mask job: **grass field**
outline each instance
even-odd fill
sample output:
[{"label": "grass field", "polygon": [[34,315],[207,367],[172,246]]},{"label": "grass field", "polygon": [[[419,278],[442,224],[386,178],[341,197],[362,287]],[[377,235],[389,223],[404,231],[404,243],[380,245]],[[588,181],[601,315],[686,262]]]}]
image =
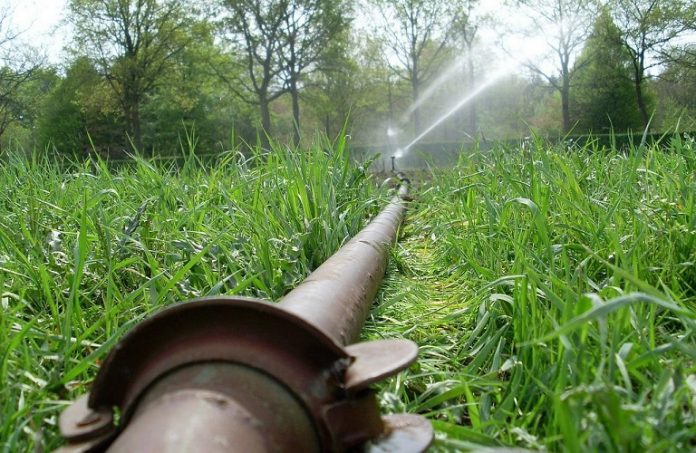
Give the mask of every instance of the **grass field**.
[{"label": "grass field", "polygon": [[500,152],[463,158],[456,169],[435,174],[421,189],[393,257],[391,271],[367,332],[370,337],[407,336],[422,345],[418,368],[386,387],[382,398],[388,408],[426,413],[440,433],[439,446],[446,450],[508,445],[539,449],[577,451],[684,451],[696,447],[696,343],[694,337],[696,306],[696,158],[694,143],[676,140],[666,152],[640,148],[627,155],[586,150],[547,150],[542,143],[526,151]]},{"label": "grass field", "polygon": [[[505,446],[574,451],[683,450],[695,447],[696,431],[696,150],[693,142],[676,140],[667,151],[638,148],[627,155],[593,150],[548,149],[540,143],[525,150],[502,150],[462,157],[458,167],[422,175],[387,276],[364,337],[408,337],[422,347],[419,363],[381,388],[384,410],[418,412],[431,418],[438,433],[437,450]],[[229,153],[214,165],[204,165],[190,157],[180,168],[140,160],[116,170],[101,162],[59,164],[47,158],[11,158],[0,164],[0,284],[2,295],[0,318],[0,445],[5,452],[57,447],[56,416],[72,398],[84,392],[108,349],[132,325],[166,304],[191,297],[218,294],[242,294],[277,300],[363,226],[386,200],[387,192],[347,160],[341,144],[330,154],[321,142],[309,150],[251,156]]]}]

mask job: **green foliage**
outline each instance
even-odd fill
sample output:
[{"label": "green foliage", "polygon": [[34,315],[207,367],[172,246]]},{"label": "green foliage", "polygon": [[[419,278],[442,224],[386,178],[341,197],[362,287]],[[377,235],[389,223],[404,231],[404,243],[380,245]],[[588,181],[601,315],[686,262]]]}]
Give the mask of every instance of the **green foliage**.
[{"label": "green foliage", "polygon": [[572,115],[576,120],[575,132],[587,132],[604,133],[613,130],[624,132],[641,128],[640,112],[635,101],[635,93],[632,81],[631,56],[622,44],[621,31],[614,23],[609,12],[605,9],[596,20],[591,34],[586,42],[579,61],[586,63],[574,70],[574,86],[571,103]]},{"label": "green foliage", "polygon": [[652,112],[649,108],[649,103],[645,96],[645,83],[650,77],[648,70],[660,64],[670,45],[691,29],[696,21],[696,4],[690,1],[682,0],[661,1],[649,0],[617,0],[611,3],[612,12],[615,22],[621,30],[621,38],[624,46],[631,58],[633,72],[632,77],[635,87],[635,97],[641,116],[642,125],[647,128],[649,124]]},{"label": "green foliage", "polygon": [[[31,139],[26,132],[32,128],[28,126],[34,113],[33,109],[41,98],[39,89],[34,91],[33,96],[27,96],[28,92],[33,90],[27,85],[34,85],[33,89],[37,88],[34,78],[44,79],[52,70],[40,70],[39,59],[34,48],[28,44],[19,42],[18,38],[21,33],[11,23],[13,8],[10,3],[3,2],[0,6],[0,151],[7,147],[8,143],[23,145],[27,141]],[[12,137],[2,137],[7,132],[12,132]]]},{"label": "green foliage", "polygon": [[[199,137],[204,137],[198,145],[207,153],[228,145],[233,131],[243,139],[254,140],[255,136],[251,128],[248,107],[219,88],[216,76],[209,71],[209,59],[218,57],[209,28],[205,24],[191,25],[190,33],[197,38],[181,38],[192,41],[184,50],[172,56],[167,74],[167,81],[154,87],[142,103],[143,149],[159,155],[171,155],[177,152],[187,131],[196,130]],[[94,144],[98,153],[103,156],[118,157],[133,150],[124,133],[124,118],[118,98],[106,80],[87,57],[79,57],[72,63],[65,76],[52,91],[42,109],[38,124],[38,137],[40,145],[67,154],[89,154]]]},{"label": "green foliage", "polygon": [[[333,137],[343,130],[348,120],[348,132],[355,120],[364,116],[370,108],[365,103],[386,101],[383,96],[377,96],[375,86],[379,87],[380,83],[373,74],[364,73],[367,68],[361,66],[358,61],[356,49],[360,44],[348,36],[347,30],[344,30],[343,35],[332,41],[322,54],[317,70],[307,75],[304,85],[303,97],[305,104],[306,115],[311,121],[303,121],[303,129],[311,136],[313,130],[321,129],[328,137]],[[365,78],[372,80],[372,84],[365,83]]]},{"label": "green foliage", "polygon": [[530,126],[541,129],[550,134],[560,133],[560,124],[558,120],[558,112],[560,108],[560,99],[557,93],[551,93],[537,81],[531,82],[520,76],[510,76],[502,79],[491,89],[481,94],[479,100],[478,114],[480,131],[486,139],[503,139],[528,135]]},{"label": "green foliage", "polygon": [[[387,126],[400,130],[399,140],[405,142],[469,92],[474,85],[485,80],[492,49],[477,40],[483,17],[477,9],[480,2],[404,2],[400,0],[376,0],[366,3],[366,16],[381,16],[388,25],[363,38],[351,24],[354,6],[341,0],[236,0],[201,6],[187,0],[70,0],[68,18],[75,32],[67,73],[42,92],[29,82],[21,97],[17,87],[29,81],[31,74],[54,70],[38,70],[31,55],[20,55],[9,43],[16,37],[0,22],[0,135],[9,128],[1,147],[13,143],[30,151],[33,146],[53,146],[60,152],[84,154],[91,151],[90,136],[100,154],[121,156],[135,145],[140,153],[174,154],[187,130],[199,130],[200,148],[209,154],[227,146],[231,136],[249,142],[267,138],[297,140],[300,106],[303,111],[301,129],[310,139],[318,128],[333,136],[347,124],[354,141],[362,145],[384,145]],[[693,124],[688,82],[693,74],[682,63],[693,58],[693,49],[677,40],[693,24],[696,7],[682,1],[656,3],[613,1],[596,21],[591,39],[586,40],[597,2],[547,1],[515,2],[532,6],[529,20],[550,33],[548,43],[559,66],[550,73],[545,62],[528,62],[536,76],[509,76],[479,96],[429,134],[427,141],[458,142],[479,132],[482,139],[514,139],[529,135],[530,127],[546,135],[557,135],[572,130],[604,132],[612,125],[618,132],[637,127],[634,109],[626,101],[635,96],[642,127],[657,106],[652,126],[659,130]],[[467,54],[467,71],[444,80],[439,78],[449,66]],[[674,82],[651,81],[666,60],[664,75]],[[418,108],[410,109],[413,99],[423,96]],[[552,117],[563,111],[563,124]],[[428,84],[440,80],[431,92]]]},{"label": "green foliage", "polygon": [[189,10],[185,8],[182,0],[71,0],[69,4],[70,13],[69,18],[73,26],[80,52],[90,57],[107,82],[118,102],[130,140],[142,152],[143,147],[140,111],[146,98],[162,81],[173,61],[172,57],[185,48],[191,36],[186,31],[192,21]]},{"label": "green foliage", "polygon": [[[385,130],[388,125],[396,121],[396,116],[408,107],[411,97],[410,88],[401,80],[395,80],[393,73],[384,57],[384,43],[379,40],[367,38],[360,39],[354,38],[348,45],[350,52],[347,65],[354,65],[355,69],[350,75],[350,80],[344,80],[344,88],[351,90],[352,94],[341,92],[333,95],[339,98],[346,97],[350,98],[350,133],[355,135],[362,143],[371,145],[383,143]],[[338,73],[339,78],[349,75],[345,73]],[[347,107],[342,104],[341,109]]]},{"label": "green foliage", "polygon": [[[0,127],[1,131],[0,148],[7,149],[31,149],[36,143],[35,128],[37,124],[37,119],[42,113],[47,97],[59,79],[54,69],[38,67],[32,69],[29,73],[19,74],[7,67],[0,70],[1,101],[0,114]],[[7,82],[10,78],[16,86],[8,91]]]},{"label": "green foliage", "polygon": [[187,37],[182,37],[188,44],[179,52],[172,56],[165,83],[158,84],[147,97],[143,104],[142,114],[143,148],[158,155],[172,155],[179,148],[186,131],[195,130],[200,140],[197,147],[207,153],[224,149],[229,146],[232,132],[242,139],[253,142],[255,138],[251,108],[227,90],[220,87],[219,79],[211,68],[211,62],[221,58],[220,51],[215,45],[212,27],[203,21],[190,26],[186,33]]},{"label": "green foliage", "polygon": [[696,46],[692,46],[684,52],[675,52],[665,69],[660,75],[659,79],[655,81],[654,86],[659,102],[656,120],[662,129],[696,130]]},{"label": "green foliage", "polygon": [[429,174],[408,214],[402,238],[393,254],[387,282],[365,333],[366,338],[406,337],[421,345],[419,362],[407,374],[383,386],[381,399],[387,411],[421,412],[433,420],[438,440],[433,451],[454,451],[510,446],[553,451],[687,451],[696,437],[696,205],[695,141],[675,137],[666,153],[656,148],[633,148],[628,155],[591,149],[552,149],[538,141],[525,149],[499,149],[488,153],[463,156],[456,168]]},{"label": "green foliage", "polygon": [[100,145],[96,149],[106,154],[109,150],[113,153],[126,148],[125,136],[123,136],[117,102],[107,84],[98,73],[88,58],[80,56],[72,63],[63,79],[58,82],[46,99],[37,122],[37,131],[39,146],[43,149],[48,148],[62,154],[75,155],[89,154],[92,148],[91,141]]},{"label": "green foliage", "polygon": [[[83,154],[91,151],[89,135],[101,154],[122,155],[134,146],[142,153],[174,154],[186,130],[198,129],[202,148],[207,154],[225,147],[232,136],[248,141],[267,138],[297,140],[301,106],[303,113],[300,128],[310,139],[318,128],[333,136],[348,123],[350,135],[361,145],[382,145],[389,142],[384,132],[388,126],[400,130],[400,140],[406,143],[486,77],[495,44],[480,33],[494,22],[478,8],[483,2],[370,0],[355,11],[353,3],[342,0],[230,0],[201,4],[187,0],[69,0],[67,18],[75,34],[65,75],[42,65],[30,46],[20,45],[8,10],[0,10],[0,137],[0,146],[17,145],[29,151],[36,146],[52,146],[60,152]],[[695,26],[696,6],[687,1],[615,0],[597,18],[597,1],[526,0],[513,2],[528,12],[532,35],[544,29],[550,56],[521,64],[537,75],[511,76],[479,96],[429,134],[427,140],[458,142],[469,137],[512,139],[528,135],[530,127],[550,136],[578,131],[605,132],[611,127],[621,132],[646,125],[654,110],[652,125],[657,131],[693,125],[692,91],[694,48],[683,38]],[[351,23],[357,16],[377,19],[372,33],[364,37],[362,21]],[[633,96],[640,115],[640,124],[627,100]],[[551,116],[563,112],[561,125]],[[424,101],[416,108],[410,108],[417,97]],[[454,75],[446,80],[440,77],[445,70]],[[455,67],[465,62],[465,75]],[[587,38],[594,19],[594,34]],[[556,59],[556,70],[547,66]]]}]

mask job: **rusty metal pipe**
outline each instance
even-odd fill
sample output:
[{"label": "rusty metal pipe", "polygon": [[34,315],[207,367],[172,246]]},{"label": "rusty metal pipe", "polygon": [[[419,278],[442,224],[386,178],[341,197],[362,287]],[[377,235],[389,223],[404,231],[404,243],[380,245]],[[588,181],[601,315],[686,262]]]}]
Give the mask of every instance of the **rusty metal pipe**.
[{"label": "rusty metal pipe", "polygon": [[395,239],[406,210],[404,202],[396,196],[383,211],[367,226],[305,279],[300,285],[280,300],[280,307],[301,317],[321,330],[341,345],[346,345],[356,342],[385,272],[388,252]]},{"label": "rusty metal pipe", "polygon": [[107,450],[113,453],[125,453],[137,451],[165,452],[180,451],[203,451],[208,453],[236,451],[253,453],[272,452],[308,452],[317,451],[317,436],[312,422],[301,403],[278,382],[260,371],[233,363],[194,364],[168,374],[148,390],[127,428]]},{"label": "rusty metal pipe", "polygon": [[[63,452],[92,451],[207,451],[211,452],[344,451],[370,445],[378,451],[420,452],[427,448],[434,436],[430,424],[421,416],[404,414],[382,417],[371,384],[407,368],[416,359],[418,347],[408,340],[383,340],[352,344],[358,337],[385,270],[388,250],[394,241],[405,212],[406,184],[388,206],[365,228],[277,304],[241,297],[204,298],[172,306],[137,325],[114,347],[104,361],[90,391],[62,413],[59,421],[62,435],[68,442]],[[115,411],[119,413],[120,423],[115,422]]]}]

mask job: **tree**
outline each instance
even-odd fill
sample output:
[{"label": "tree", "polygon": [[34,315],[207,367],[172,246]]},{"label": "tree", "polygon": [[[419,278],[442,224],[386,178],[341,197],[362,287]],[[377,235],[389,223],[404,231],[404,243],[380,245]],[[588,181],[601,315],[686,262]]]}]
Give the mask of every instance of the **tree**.
[{"label": "tree", "polygon": [[643,126],[647,128],[650,120],[647,102],[645,98],[645,82],[649,77],[647,70],[660,64],[659,54],[665,51],[671,42],[688,30],[696,12],[696,5],[682,0],[616,0],[613,5],[615,22],[622,31],[622,41],[631,58],[635,97],[641,116]]},{"label": "tree", "polygon": [[79,50],[92,59],[115,93],[121,107],[127,130],[138,149],[143,146],[140,112],[148,94],[156,87],[166,73],[171,63],[171,57],[183,49],[188,42],[178,38],[189,22],[182,0],[70,0],[70,21],[73,25]]},{"label": "tree", "polygon": [[[355,37],[349,45],[351,59],[355,62],[353,71],[349,72],[353,83],[353,92],[350,96],[350,127],[349,131],[352,138],[352,143],[373,144],[384,143],[385,141],[394,142],[399,134],[398,127],[396,123],[397,112],[405,111],[412,102],[411,88],[406,80],[396,78],[385,57],[384,46],[382,41],[371,36]],[[390,128],[393,135],[388,136]]]},{"label": "tree", "polygon": [[[499,139],[508,140],[512,138],[521,138],[530,134],[530,127],[550,132],[559,130],[559,124],[557,120],[557,106],[554,102],[554,96],[557,92],[550,92],[542,86],[541,80],[530,79],[522,75],[511,74],[497,81],[495,85],[480,95],[478,113],[482,140]],[[549,106],[552,110],[548,116],[545,110]]]},{"label": "tree", "polygon": [[337,45],[333,42],[341,38],[348,25],[347,14],[347,4],[341,0],[223,0],[222,4],[227,14],[221,22],[221,30],[227,35],[230,48],[228,64],[216,65],[216,71],[232,91],[248,103],[258,105],[264,134],[271,135],[271,103],[285,94],[290,93],[294,126],[294,142],[299,142],[300,118],[300,90],[302,78],[317,68],[324,55]]},{"label": "tree", "polygon": [[[662,57],[669,66],[673,66],[696,69],[696,43],[687,43],[675,46],[662,53]],[[692,31],[696,32],[696,28]]]},{"label": "tree", "polygon": [[588,63],[578,68],[574,68],[575,87],[572,99],[573,112],[579,129],[597,132],[607,131],[611,128],[621,131],[638,128],[641,124],[640,114],[634,100],[631,79],[631,58],[622,44],[621,30],[615,25],[609,11],[605,8],[598,17],[579,59]]},{"label": "tree", "polygon": [[170,153],[179,149],[183,140],[183,136],[195,132],[198,151],[209,152],[221,146],[228,146],[234,129],[234,136],[240,136],[245,140],[253,140],[257,133],[252,129],[251,108],[233,95],[225,86],[221,86],[219,78],[211,69],[211,61],[221,61],[220,47],[215,44],[214,28],[206,20],[191,24],[186,33],[195,34],[195,39],[184,37],[189,43],[182,51],[173,56],[167,75],[167,83],[158,85],[148,97],[148,102],[143,106],[142,117],[144,135],[160,153]]},{"label": "tree", "polygon": [[677,53],[672,55],[665,65],[664,69],[659,75],[654,84],[654,88],[657,93],[659,104],[656,116],[662,129],[673,129],[678,126],[681,130],[690,131],[696,130],[696,46],[691,45],[672,50]]},{"label": "tree", "polygon": [[[227,14],[221,22],[221,30],[228,35],[228,42],[231,46],[230,59],[223,65],[214,65],[214,69],[231,90],[247,103],[259,106],[264,141],[266,134],[271,135],[271,125],[270,104],[288,91],[281,77],[283,67],[280,54],[283,43],[283,27],[289,7],[289,0],[222,0]],[[239,70],[239,64],[243,69]]]},{"label": "tree", "polygon": [[356,114],[352,110],[361,99],[360,84],[361,68],[356,60],[349,53],[349,49],[358,44],[342,39],[332,44],[323,55],[318,65],[318,70],[309,74],[303,84],[303,98],[309,109],[309,115],[313,116],[328,137],[335,137],[344,126],[351,113]]},{"label": "tree", "polygon": [[11,144],[16,148],[28,151],[36,147],[39,142],[36,132],[39,118],[44,108],[48,96],[60,79],[55,68],[39,66],[32,73],[31,77],[21,85],[15,94],[15,107],[12,121],[5,130],[1,140],[3,145]]},{"label": "tree", "polygon": [[545,32],[546,45],[553,55],[552,69],[541,61],[528,61],[524,63],[532,71],[547,81],[559,94],[561,99],[562,127],[563,133],[571,130],[570,101],[570,94],[573,75],[573,67],[579,68],[588,63],[588,59],[576,59],[590,32],[593,18],[595,3],[591,0],[531,0],[518,2],[528,7],[527,14],[531,22],[531,27],[528,34],[538,34],[541,29]]},{"label": "tree", "polygon": [[64,77],[53,89],[45,101],[38,119],[38,140],[42,147],[51,147],[58,152],[75,155],[88,155],[94,143],[98,151],[111,154],[124,151],[126,147],[119,115],[119,103],[110,87],[88,58],[83,56],[76,59],[69,66]]},{"label": "tree", "polygon": [[10,125],[22,117],[23,106],[20,97],[21,88],[30,81],[34,73],[36,68],[24,68],[16,69],[6,66],[0,68],[0,138],[5,133]]},{"label": "tree", "polygon": [[292,101],[292,113],[294,125],[294,133],[293,140],[295,144],[299,143],[300,118],[299,88],[302,76],[316,68],[321,61],[323,56],[333,49],[334,51],[341,47],[334,41],[344,38],[344,32],[349,24],[347,17],[347,3],[340,0],[291,0],[288,4],[286,13],[283,17],[282,45],[279,50],[282,56],[282,68],[286,86]]},{"label": "tree", "polygon": [[20,33],[14,31],[10,23],[11,8],[3,4],[0,8],[0,138],[12,123],[18,121],[23,115],[24,106],[20,99],[20,94],[24,86],[31,81],[40,65],[39,59],[30,47],[18,45],[17,41]]},{"label": "tree", "polygon": [[[413,103],[418,104],[421,87],[436,73],[443,63],[441,56],[451,36],[451,25],[456,18],[451,8],[452,3],[446,0],[373,0],[383,18],[384,24],[382,31],[383,37],[398,64],[393,71],[410,84]],[[416,106],[413,110],[414,131],[421,131],[420,109]]]},{"label": "tree", "polygon": [[[453,31],[454,35],[460,42],[466,55],[466,85],[472,90],[476,83],[475,65],[474,62],[474,44],[477,40],[481,19],[475,18],[474,9],[479,0],[469,0],[462,7],[462,11],[458,14],[456,19],[453,24]],[[473,136],[477,131],[477,100],[473,99],[468,104],[468,123],[467,128],[470,135]]]}]

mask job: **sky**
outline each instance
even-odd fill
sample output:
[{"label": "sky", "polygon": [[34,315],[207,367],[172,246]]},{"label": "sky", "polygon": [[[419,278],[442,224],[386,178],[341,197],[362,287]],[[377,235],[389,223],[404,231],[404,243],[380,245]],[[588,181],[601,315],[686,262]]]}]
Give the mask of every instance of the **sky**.
[{"label": "sky", "polygon": [[[28,42],[37,47],[48,57],[49,62],[59,64],[63,59],[62,49],[69,43],[69,27],[65,23],[65,13],[68,0],[0,0],[0,5],[9,5],[11,12],[11,22],[14,29],[23,32],[21,37],[23,41]],[[501,0],[489,0],[484,3],[488,11],[496,10],[500,11]],[[525,47],[529,49],[529,44]]]},{"label": "sky", "polygon": [[0,4],[9,8],[11,26],[16,31],[21,32],[20,39],[38,48],[48,56],[50,63],[60,63],[62,49],[67,43],[67,27],[64,23],[64,17],[67,0],[3,0]]},{"label": "sky", "polygon": [[[16,31],[23,31],[21,39],[40,49],[47,57],[50,63],[59,64],[64,60],[63,48],[69,43],[70,37],[69,27],[65,22],[65,15],[68,0],[0,0],[0,6],[5,5],[9,6],[11,14],[11,24]],[[520,39],[518,37],[511,36],[502,38],[505,42],[505,46],[512,55],[519,54],[522,60],[524,57],[537,59],[548,50],[544,48],[544,41],[541,37]],[[515,23],[519,27],[524,26],[524,19],[517,11],[511,10],[509,6],[503,6],[503,0],[487,0],[481,4],[485,13],[495,13],[505,22]],[[493,47],[498,46],[495,42],[499,37],[494,31],[482,32],[481,37]]]}]

